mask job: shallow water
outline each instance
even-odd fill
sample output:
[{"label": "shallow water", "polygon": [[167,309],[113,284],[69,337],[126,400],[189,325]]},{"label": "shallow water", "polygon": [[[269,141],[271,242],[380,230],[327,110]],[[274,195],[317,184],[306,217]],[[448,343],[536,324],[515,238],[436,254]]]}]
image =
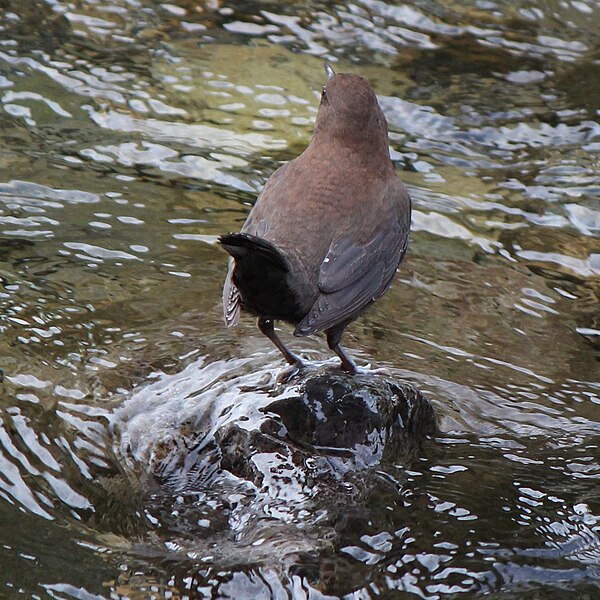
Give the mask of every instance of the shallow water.
[{"label": "shallow water", "polygon": [[[340,3],[210,2],[131,0],[5,0],[0,6],[0,366],[4,372],[0,418],[0,596],[53,598],[244,597],[396,597],[595,598],[600,592],[600,5],[594,0],[387,3],[375,0]],[[409,253],[389,293],[346,332],[345,342],[361,365],[382,366],[419,387],[434,402],[440,431],[413,459],[364,468],[362,496],[315,506],[311,488],[273,478],[250,511],[238,482],[222,482],[219,490],[203,485],[212,465],[174,465],[169,486],[159,486],[149,472],[161,448],[192,438],[209,418],[260,420],[266,399],[285,393],[272,382],[283,361],[248,319],[236,330],[224,330],[219,305],[226,258],[214,243],[218,234],[239,228],[264,181],[279,164],[299,154],[310,139],[326,58],[337,70],[358,72],[371,80],[389,122],[393,160],[415,203]],[[293,348],[315,362],[331,358],[322,339],[292,339]],[[260,468],[278,474],[278,461]]]}]

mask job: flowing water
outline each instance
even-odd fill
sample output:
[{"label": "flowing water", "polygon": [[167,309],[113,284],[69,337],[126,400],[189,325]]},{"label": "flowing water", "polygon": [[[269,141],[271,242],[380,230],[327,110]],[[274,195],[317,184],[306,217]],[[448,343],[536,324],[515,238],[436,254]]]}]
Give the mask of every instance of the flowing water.
[{"label": "flowing water", "polygon": [[[389,597],[598,598],[600,594],[600,2],[596,0],[418,0],[410,3],[357,0],[345,2],[222,2],[218,0],[0,0],[0,366],[4,373],[0,403],[0,598],[258,598]],[[284,468],[268,452],[252,459],[274,481],[252,490],[202,485],[211,464],[199,470],[173,465],[170,486],[160,486],[147,467],[160,461],[159,450],[191,439],[208,418],[246,420],[249,430],[264,417],[260,408],[282,392],[271,380],[284,363],[249,318],[236,330],[223,329],[219,296],[227,259],[215,243],[218,234],[238,229],[267,178],[278,165],[300,153],[308,143],[324,76],[322,60],[371,80],[389,122],[392,158],[414,201],[410,251],[389,293],[345,333],[346,345],[362,366],[371,363],[413,383],[432,400],[440,431],[413,458],[364,467],[367,491],[360,497],[315,505],[309,484],[275,476]],[[295,339],[282,327],[293,348],[315,362],[330,359],[322,338]]]}]

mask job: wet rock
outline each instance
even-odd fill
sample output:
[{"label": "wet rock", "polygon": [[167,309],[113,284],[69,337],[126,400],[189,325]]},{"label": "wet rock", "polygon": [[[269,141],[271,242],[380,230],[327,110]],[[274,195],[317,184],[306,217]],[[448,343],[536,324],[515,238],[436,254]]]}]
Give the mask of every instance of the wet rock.
[{"label": "wet rock", "polygon": [[341,373],[321,375],[308,378],[303,383],[300,395],[278,400],[269,406],[269,410],[279,416],[292,440],[318,448],[355,449],[364,446],[374,446],[373,432],[377,432],[377,441],[381,448],[389,453],[409,452],[422,437],[435,434],[435,419],[433,410],[427,399],[413,386],[407,383],[376,376],[350,376]]},{"label": "wet rock", "polygon": [[404,465],[415,456],[423,439],[436,433],[435,416],[429,401],[412,384],[377,374],[350,375],[311,368],[284,385],[276,384],[270,367],[253,367],[252,361],[240,362],[236,367],[226,362],[189,366],[177,375],[169,375],[139,390],[116,414],[121,456],[148,491],[145,511],[158,523],[178,555],[211,557],[218,548],[219,565],[226,561],[275,565],[286,573],[311,571],[315,557],[332,553],[342,530],[346,528],[349,515],[368,511],[375,496],[397,491],[398,482],[380,474],[385,465]]},{"label": "wet rock", "polygon": [[[303,488],[317,480],[319,488],[337,488],[345,473],[376,467],[383,460],[400,462],[408,460],[417,452],[421,439],[436,434],[435,415],[429,401],[412,384],[377,375],[350,376],[340,372],[305,375],[288,386],[274,388],[275,397],[260,407],[261,419],[249,422],[243,414],[216,426],[204,417],[199,431],[188,421],[178,430],[156,444],[152,452],[151,470],[159,480],[172,486],[177,482],[179,466],[188,475],[178,482],[188,489],[197,483],[207,484],[206,476],[223,477],[223,471],[260,488],[276,485],[299,485]],[[191,481],[189,473],[195,473]]]}]

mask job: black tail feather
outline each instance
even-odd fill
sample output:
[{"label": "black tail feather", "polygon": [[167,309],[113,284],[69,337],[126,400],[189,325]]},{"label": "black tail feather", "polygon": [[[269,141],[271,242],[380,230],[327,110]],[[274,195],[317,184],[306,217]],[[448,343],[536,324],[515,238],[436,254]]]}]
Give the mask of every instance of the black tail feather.
[{"label": "black tail feather", "polygon": [[[304,314],[299,307],[296,291],[297,283],[292,276],[293,272],[292,264],[288,255],[269,241],[247,233],[232,233],[220,237],[219,242],[233,258],[228,275],[230,288],[236,288],[242,308],[252,314],[268,319],[281,319],[293,322],[298,321]],[[227,304],[227,310],[229,306],[229,298]]]},{"label": "black tail feather", "polygon": [[253,235],[245,233],[230,233],[219,237],[218,241],[227,252],[235,259],[240,260],[251,257],[259,262],[264,261],[277,268],[285,272],[289,271],[289,262],[287,258],[278,248],[268,241]]}]

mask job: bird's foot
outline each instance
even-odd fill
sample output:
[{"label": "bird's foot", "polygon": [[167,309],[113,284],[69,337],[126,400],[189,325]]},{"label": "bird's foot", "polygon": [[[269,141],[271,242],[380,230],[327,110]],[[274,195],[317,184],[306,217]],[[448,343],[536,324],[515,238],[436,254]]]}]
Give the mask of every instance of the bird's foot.
[{"label": "bird's foot", "polygon": [[355,365],[353,361],[349,360],[346,361],[342,360],[340,364],[340,369],[344,372],[349,374],[350,375],[354,375],[358,373],[359,371],[358,367]]},{"label": "bird's foot", "polygon": [[287,383],[307,367],[301,359],[297,359],[295,362],[284,368],[278,373],[276,380],[277,384],[283,384]]},{"label": "bird's foot", "polygon": [[385,377],[389,377],[392,375],[389,369],[385,368],[386,367],[373,368],[369,365],[359,367],[353,363],[354,362],[345,365],[342,361],[341,363],[333,364],[328,367],[328,370],[333,371],[340,371],[349,375],[380,375]]}]

